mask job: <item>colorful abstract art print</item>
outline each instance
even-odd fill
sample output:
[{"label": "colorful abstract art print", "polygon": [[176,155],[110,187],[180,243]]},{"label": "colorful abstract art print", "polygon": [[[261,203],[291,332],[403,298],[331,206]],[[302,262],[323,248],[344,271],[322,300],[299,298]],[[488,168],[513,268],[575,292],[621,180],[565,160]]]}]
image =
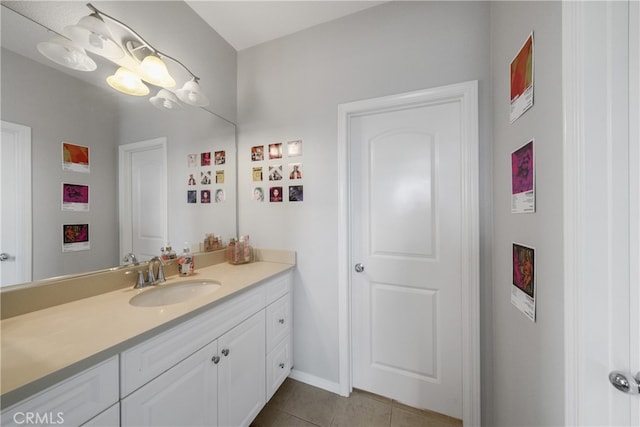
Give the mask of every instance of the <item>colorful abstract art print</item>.
[{"label": "colorful abstract art print", "polygon": [[66,171],[86,173],[90,173],[90,168],[89,147],[77,145],[67,142],[62,142],[62,169]]},{"label": "colorful abstract art print", "polygon": [[534,40],[532,31],[510,64],[510,121],[512,123],[525,113],[529,109],[533,106],[534,98]]},{"label": "colorful abstract art print", "polygon": [[535,275],[535,249],[516,243],[512,243],[512,250],[513,276],[512,283],[511,302],[522,312],[533,321],[535,321],[536,276]]},{"label": "colorful abstract art print", "polygon": [[89,211],[89,185],[62,183],[62,211]]},{"label": "colorful abstract art print", "polygon": [[534,153],[534,139],[511,153],[511,181],[512,213],[531,213],[535,212],[535,176]]},{"label": "colorful abstract art print", "polygon": [[63,244],[62,248],[63,252],[70,252],[86,250],[90,249],[89,238],[89,224],[64,224],[62,232],[63,236]]}]

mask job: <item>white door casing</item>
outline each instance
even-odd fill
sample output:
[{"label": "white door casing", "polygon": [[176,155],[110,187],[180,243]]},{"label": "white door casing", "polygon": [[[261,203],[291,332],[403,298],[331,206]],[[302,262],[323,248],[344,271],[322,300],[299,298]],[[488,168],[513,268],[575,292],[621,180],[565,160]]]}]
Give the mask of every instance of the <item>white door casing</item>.
[{"label": "white door casing", "polygon": [[[479,339],[478,210],[478,186],[477,81],[339,105],[340,239],[339,253],[340,305],[340,393],[347,396],[360,379],[356,365],[357,346],[361,344],[376,352],[378,370],[388,372],[415,371],[403,377],[419,377],[423,385],[440,383],[447,346],[456,353],[451,359],[457,359],[457,374],[446,373],[445,379],[454,381],[453,388],[458,390],[458,416],[462,417],[466,425],[480,425]],[[384,116],[392,121],[410,110],[409,115],[430,111],[441,119],[449,115],[458,116],[457,128],[459,146],[449,152],[436,142],[443,135],[436,135],[427,149],[418,148],[406,126],[393,138],[403,144],[388,147],[382,142],[390,136],[378,129],[383,134],[372,143],[374,155],[358,152],[353,133],[366,121],[373,125]],[[368,198],[371,190],[357,182],[370,179],[382,189],[390,190],[404,179],[425,178],[430,167],[416,168],[412,173],[389,164],[385,171],[376,170],[362,179],[352,178],[352,164],[359,159],[372,160],[373,169],[383,168],[383,158],[389,159],[413,152],[416,161],[420,154],[434,172],[441,173],[446,166],[443,159],[459,163],[453,168],[456,177],[448,177],[458,197],[442,194],[448,188],[437,182],[412,188],[407,186],[387,199],[379,195],[370,195],[371,203],[387,210],[387,214],[372,216],[371,225],[367,214],[361,214],[356,205],[356,199],[363,194]],[[371,306],[375,312],[376,336],[393,337],[393,327],[407,329],[419,323],[430,323],[429,333],[434,333],[436,348],[427,348],[431,344],[428,333],[418,340],[424,347],[414,352],[435,357],[418,359],[409,354],[399,354],[403,349],[387,346],[376,338],[370,340],[369,330],[358,325],[357,316],[370,316]],[[450,340],[442,335],[443,321],[449,321],[443,311],[426,314],[425,306],[435,307],[449,291],[435,285],[439,280],[452,280],[457,283],[446,298],[457,301],[452,319],[458,315],[458,335]],[[417,191],[428,197],[421,199],[445,205],[449,209],[457,203],[458,210],[452,217],[456,230],[452,245],[442,240],[452,237],[439,231],[447,222],[439,206],[417,206]],[[374,233],[371,242],[365,241],[363,252],[379,252],[372,257],[360,253],[355,240],[359,221],[363,221],[366,230],[387,226],[391,230],[404,230],[396,234]],[[415,216],[411,219],[415,233],[408,232],[389,222],[397,214],[414,208],[417,215],[426,210],[434,213],[428,221],[421,221]],[[403,306],[407,309],[412,305],[416,306],[411,318],[398,318],[382,314],[386,309]],[[450,255],[453,249],[458,266],[449,278],[447,269],[433,270],[434,266]],[[426,286],[424,279],[399,288],[394,284],[416,274],[430,277]],[[362,262],[361,255],[367,259],[363,275],[352,276],[354,264]],[[370,301],[368,286],[359,282],[377,275]],[[418,235],[429,236],[430,225],[437,231],[428,238],[414,239],[407,247],[406,242]],[[396,345],[413,345],[399,334],[394,339]],[[390,265],[402,258],[410,260],[402,267]],[[356,304],[363,290],[365,299],[374,303]],[[426,407],[405,397],[400,398],[407,403]],[[381,381],[389,386],[397,381],[388,379]],[[389,387],[399,389],[408,388],[405,384]],[[445,406],[431,409],[447,412]],[[403,128],[398,122],[390,127]],[[385,271],[394,273],[383,278]]]},{"label": "white door casing", "polygon": [[167,173],[167,158],[166,137],[119,146],[119,211],[120,233],[120,260],[129,252],[135,253],[140,261],[147,260],[160,253],[160,248],[164,245],[168,238]]},{"label": "white door casing", "polygon": [[32,222],[31,133],[31,128],[2,120],[1,125],[0,169],[1,189],[2,197],[0,203],[0,253],[6,253],[8,258],[0,263],[0,286],[28,282],[32,280]]},{"label": "white door casing", "polygon": [[611,371],[622,371],[631,377],[640,371],[640,320],[638,308],[640,304],[640,176],[637,168],[640,163],[640,40],[640,5],[634,1],[618,2],[563,2],[563,87],[565,104],[564,173],[565,345],[565,425],[610,425],[633,426],[640,425],[640,396],[625,394],[613,388],[608,377]]}]

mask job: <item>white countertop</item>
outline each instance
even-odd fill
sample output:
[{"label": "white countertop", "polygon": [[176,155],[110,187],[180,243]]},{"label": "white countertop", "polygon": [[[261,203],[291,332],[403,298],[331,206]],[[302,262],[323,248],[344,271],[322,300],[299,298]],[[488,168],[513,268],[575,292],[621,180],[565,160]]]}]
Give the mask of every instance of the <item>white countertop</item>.
[{"label": "white countertop", "polygon": [[134,289],[130,287],[13,317],[0,321],[0,370],[2,402],[4,408],[67,377],[111,356],[179,323],[229,297],[273,276],[293,268],[292,264],[269,262],[255,262],[242,265],[218,264],[197,270],[194,275],[187,277],[171,277],[161,286],[187,280],[214,280],[221,283],[221,287],[211,294],[191,299],[185,302],[159,307],[135,307],[128,303],[134,295],[155,288]]}]

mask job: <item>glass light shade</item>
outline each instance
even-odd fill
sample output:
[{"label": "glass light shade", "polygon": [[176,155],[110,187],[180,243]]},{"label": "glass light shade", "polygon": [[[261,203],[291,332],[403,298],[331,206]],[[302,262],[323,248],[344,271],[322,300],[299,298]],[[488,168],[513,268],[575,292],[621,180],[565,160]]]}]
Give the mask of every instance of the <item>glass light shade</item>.
[{"label": "glass light shade", "polygon": [[209,105],[209,100],[202,92],[199,85],[195,79],[186,82],[182,88],[176,91],[178,98],[182,101],[190,105],[203,107]]},{"label": "glass light shade", "polygon": [[161,59],[154,55],[150,55],[144,58],[140,66],[141,78],[145,81],[151,84],[165,88],[169,88],[175,86],[176,82],[170,75],[165,64]]},{"label": "glass light shade", "polygon": [[104,21],[94,14],[81,18],[77,25],[69,26],[65,27],[63,31],[65,35],[85,49],[89,51],[110,59],[119,59],[124,56],[124,52],[121,46],[113,40],[110,32]]},{"label": "glass light shade", "polygon": [[44,56],[52,61],[69,68],[81,71],[93,71],[97,68],[97,64],[86,53],[82,48],[76,45],[71,41],[61,36],[56,36],[46,42],[37,43],[37,50]]},{"label": "glass light shade", "polygon": [[143,83],[138,75],[123,67],[119,67],[114,75],[107,77],[106,82],[113,88],[123,93],[136,96],[146,96],[149,92],[149,88]]},{"label": "glass light shade", "polygon": [[165,89],[160,89],[157,95],[150,98],[150,103],[157,108],[163,110],[172,110],[181,109],[182,107],[179,103],[175,95],[171,92]]}]

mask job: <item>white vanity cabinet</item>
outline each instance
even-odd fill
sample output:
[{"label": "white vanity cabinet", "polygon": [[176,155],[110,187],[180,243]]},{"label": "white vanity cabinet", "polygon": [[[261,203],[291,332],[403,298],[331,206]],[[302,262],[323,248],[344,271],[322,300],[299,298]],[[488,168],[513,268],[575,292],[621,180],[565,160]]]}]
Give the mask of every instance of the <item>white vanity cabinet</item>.
[{"label": "white vanity cabinet", "polygon": [[78,426],[87,422],[118,402],[118,357],[114,356],[53,386],[2,411],[1,426],[50,425]]},{"label": "white vanity cabinet", "polygon": [[[284,273],[220,304],[212,309],[121,353],[121,426],[248,426],[266,403],[268,391],[277,383],[276,389],[290,372],[290,345],[285,345],[288,358],[283,368],[278,368],[279,378],[269,378],[269,354],[281,355],[283,343],[290,341],[291,299],[291,273]],[[287,330],[283,333],[283,323],[278,320],[286,318]]]}]

